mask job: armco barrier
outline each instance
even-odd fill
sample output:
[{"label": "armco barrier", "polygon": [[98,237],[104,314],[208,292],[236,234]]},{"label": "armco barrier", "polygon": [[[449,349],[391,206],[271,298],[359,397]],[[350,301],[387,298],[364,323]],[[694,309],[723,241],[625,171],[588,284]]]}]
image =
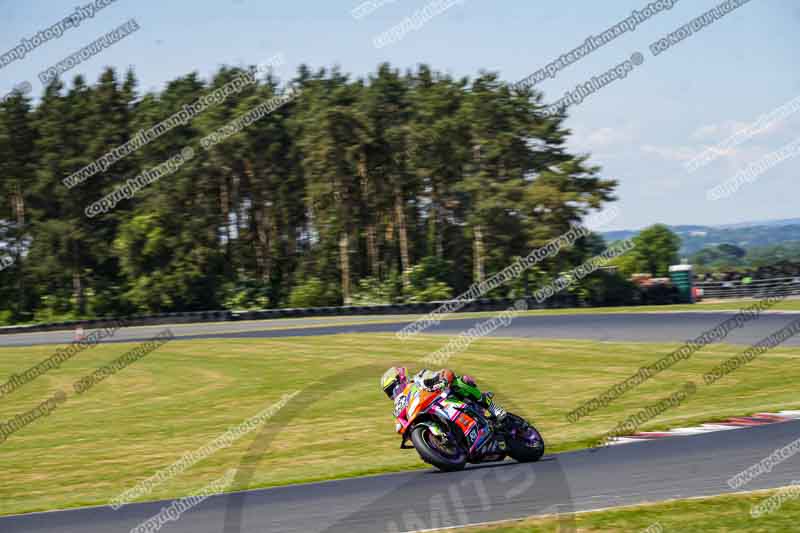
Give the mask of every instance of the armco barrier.
[{"label": "armco barrier", "polygon": [[748,283],[740,281],[716,282],[698,282],[694,286],[702,290],[702,299],[748,298],[758,298],[770,295],[785,296],[800,295],[800,277],[785,277],[760,280],[754,280]]},{"label": "armco barrier", "polygon": [[[398,314],[421,315],[438,309],[445,301],[404,304],[390,304],[370,306],[353,306],[273,309],[249,311],[209,311],[159,314],[155,315],[135,315],[127,317],[108,317],[75,321],[17,326],[0,327],[0,334],[28,333],[76,329],[79,326],[88,329],[102,328],[123,321],[130,326],[253,320],[264,320],[280,318]],[[513,305],[517,299],[480,299],[466,305],[457,312],[495,311],[505,310]],[[556,295],[543,304],[537,304],[534,299],[528,299],[529,309],[577,307],[578,301],[573,295]]]}]

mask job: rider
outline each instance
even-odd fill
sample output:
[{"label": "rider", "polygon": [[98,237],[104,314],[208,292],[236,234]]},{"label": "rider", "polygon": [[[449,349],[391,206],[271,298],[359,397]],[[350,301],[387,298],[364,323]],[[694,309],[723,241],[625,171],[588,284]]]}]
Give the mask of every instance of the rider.
[{"label": "rider", "polygon": [[[461,401],[473,401],[490,412],[493,417],[499,421],[505,417],[506,411],[492,401],[493,396],[492,392],[482,393],[473,378],[469,375],[457,376],[451,369],[442,369],[436,372],[424,368],[411,379],[418,380],[427,388],[433,390],[440,388],[449,388]],[[382,389],[390,399],[394,400],[405,388],[409,381],[406,367],[391,367],[384,374],[381,380]]]}]

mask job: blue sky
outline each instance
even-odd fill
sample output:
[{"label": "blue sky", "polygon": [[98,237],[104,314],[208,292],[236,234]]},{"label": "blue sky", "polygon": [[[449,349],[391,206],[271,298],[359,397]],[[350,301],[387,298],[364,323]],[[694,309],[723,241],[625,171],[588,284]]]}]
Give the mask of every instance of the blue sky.
[{"label": "blue sky", "polygon": [[[637,228],[657,222],[711,224],[797,217],[800,157],[784,160],[726,199],[709,201],[705,191],[800,136],[800,110],[754,136],[700,170],[689,174],[685,162],[800,94],[800,73],[795,56],[800,40],[800,3],[795,0],[753,0],[655,58],[647,47],[720,2],[704,0],[679,0],[672,9],[664,11],[538,85],[549,102],[563,97],[565,92],[640,51],[646,60],[624,79],[615,81],[569,110],[570,146],[575,152],[589,152],[604,176],[619,179],[620,215],[606,229]],[[282,51],[287,63],[277,72],[289,78],[300,62],[316,67],[336,65],[358,77],[371,73],[382,60],[404,69],[423,62],[443,72],[473,76],[481,69],[496,71],[506,80],[516,82],[648,4],[649,0],[578,1],[464,0],[388,46],[376,50],[372,39],[434,0],[394,0],[357,21],[350,11],[364,0],[293,0],[286,2],[246,0],[118,0],[91,19],[0,70],[0,95],[21,81],[31,81],[36,96],[42,91],[38,73],[134,17],[142,29],[72,70],[94,80],[105,65],[121,68],[134,65],[142,90],[160,90],[166,81],[195,70],[207,77],[221,64],[257,64]],[[0,54],[68,15],[91,0],[0,1]]]}]

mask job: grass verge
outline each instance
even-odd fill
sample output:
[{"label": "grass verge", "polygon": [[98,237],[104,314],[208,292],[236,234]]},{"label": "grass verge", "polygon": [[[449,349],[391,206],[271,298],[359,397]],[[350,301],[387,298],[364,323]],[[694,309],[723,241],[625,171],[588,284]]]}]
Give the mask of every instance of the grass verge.
[{"label": "grass verge", "polygon": [[[750,510],[768,498],[777,494],[777,490],[727,496],[673,501],[663,503],[576,514],[576,525],[578,533],[621,533],[640,532],[723,533],[738,532],[759,533],[790,533],[798,531],[800,520],[800,503],[797,499],[785,501],[777,511],[755,518],[751,517]],[[556,518],[543,518],[518,521],[500,525],[451,530],[458,533],[554,533],[559,530]]]}]

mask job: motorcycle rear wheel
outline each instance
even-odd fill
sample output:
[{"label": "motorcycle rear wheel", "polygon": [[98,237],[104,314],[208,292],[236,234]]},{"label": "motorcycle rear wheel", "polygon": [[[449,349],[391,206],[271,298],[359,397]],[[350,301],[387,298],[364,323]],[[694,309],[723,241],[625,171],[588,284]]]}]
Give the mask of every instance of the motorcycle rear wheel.
[{"label": "motorcycle rear wheel", "polygon": [[451,472],[463,470],[466,464],[467,460],[466,454],[457,443],[453,443],[454,449],[449,453],[436,444],[436,438],[433,434],[430,428],[424,425],[419,425],[412,430],[411,439],[415,448],[422,459],[426,462],[445,472]]},{"label": "motorcycle rear wheel", "polygon": [[522,463],[529,462],[536,462],[543,456],[545,449],[545,443],[537,429],[522,418],[508,412],[507,416],[508,431],[506,434],[506,442],[508,455],[515,460]]}]

